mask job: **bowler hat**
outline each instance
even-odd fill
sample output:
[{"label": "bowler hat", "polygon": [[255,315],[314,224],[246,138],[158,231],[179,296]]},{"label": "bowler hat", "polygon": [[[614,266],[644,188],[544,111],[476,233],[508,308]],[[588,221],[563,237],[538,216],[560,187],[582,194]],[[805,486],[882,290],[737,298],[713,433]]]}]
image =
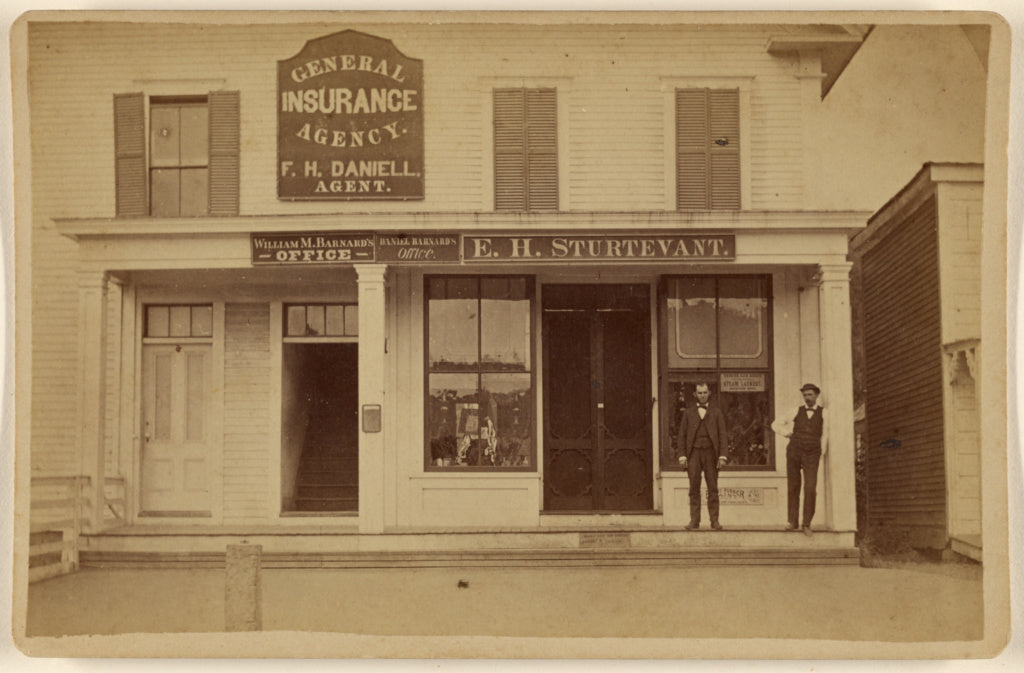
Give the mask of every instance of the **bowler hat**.
[{"label": "bowler hat", "polygon": [[820,389],[815,385],[811,383],[805,383],[800,390],[802,392],[809,390],[813,390],[816,394],[820,394]]}]

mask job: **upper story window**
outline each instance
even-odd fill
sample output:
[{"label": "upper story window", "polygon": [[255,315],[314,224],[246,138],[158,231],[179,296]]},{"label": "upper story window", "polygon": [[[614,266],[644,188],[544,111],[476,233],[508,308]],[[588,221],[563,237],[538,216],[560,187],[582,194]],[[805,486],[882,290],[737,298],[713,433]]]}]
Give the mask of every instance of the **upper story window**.
[{"label": "upper story window", "polygon": [[716,209],[737,210],[741,207],[740,152],[740,98],[738,89],[685,88],[676,90],[675,105],[676,117],[676,186],[677,206],[678,210],[701,210]]},{"label": "upper story window", "polygon": [[147,115],[145,94],[139,93],[114,95],[116,186],[116,211],[118,216],[146,216],[163,217],[217,215],[238,214],[239,137],[239,93],[232,91],[216,91],[203,96],[169,97],[150,97]]},{"label": "upper story window", "polygon": [[154,216],[194,216],[207,214],[209,209],[209,117],[207,100],[205,96],[179,99],[150,99],[150,160],[149,164],[150,184],[150,214]]},{"label": "upper story window", "polygon": [[558,209],[557,97],[555,88],[494,88],[494,140],[495,210],[521,211]]}]

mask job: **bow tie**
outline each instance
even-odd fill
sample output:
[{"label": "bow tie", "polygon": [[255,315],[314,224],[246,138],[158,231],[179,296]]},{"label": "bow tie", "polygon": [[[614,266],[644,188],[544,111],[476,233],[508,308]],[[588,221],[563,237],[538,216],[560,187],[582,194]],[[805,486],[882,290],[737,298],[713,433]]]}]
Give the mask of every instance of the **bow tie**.
[{"label": "bow tie", "polygon": [[815,409],[814,407],[805,407],[804,410],[807,411],[813,412]]},{"label": "bow tie", "polygon": [[698,404],[697,407],[699,409],[707,409],[708,407],[708,405],[704,404]]}]

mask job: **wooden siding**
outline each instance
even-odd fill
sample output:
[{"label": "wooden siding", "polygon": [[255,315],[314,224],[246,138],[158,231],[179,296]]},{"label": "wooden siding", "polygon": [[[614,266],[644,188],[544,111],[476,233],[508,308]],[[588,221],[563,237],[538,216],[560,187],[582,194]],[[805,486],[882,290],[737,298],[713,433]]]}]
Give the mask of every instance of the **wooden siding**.
[{"label": "wooden siding", "polygon": [[[115,147],[112,95],[128,91],[203,94],[218,87],[240,91],[240,213],[244,214],[351,212],[490,210],[491,150],[490,91],[509,82],[548,78],[554,81],[567,120],[558,165],[571,209],[597,211],[663,210],[673,199],[666,192],[666,153],[672,153],[675,139],[666,138],[665,101],[675,88],[664,83],[689,78],[748,78],[750,82],[750,152],[743,165],[749,167],[753,195],[746,209],[789,210],[804,207],[802,121],[798,59],[766,54],[767,28],[752,26],[703,26],[297,25],[200,25],[72,22],[29,24],[30,100],[34,132],[32,148],[33,417],[33,473],[76,473],[77,335],[76,244],[56,233],[52,218],[115,216]],[[426,199],[414,202],[289,202],[276,199],[276,60],[298,53],[306,40],[350,28],[391,39],[406,54],[424,59],[426,88],[425,133]],[[196,91],[174,91],[175,82],[195,87]]]},{"label": "wooden siding", "polygon": [[868,463],[868,526],[891,523],[916,527],[915,539],[924,544],[944,543],[946,512],[945,468],[943,434],[943,392],[936,199],[932,195],[912,212],[895,218],[888,226],[883,245],[877,245],[863,256],[864,338],[866,365],[866,399]]},{"label": "wooden siding", "polygon": [[225,306],[224,420],[223,479],[223,516],[225,521],[265,517],[268,497],[267,490],[270,458],[268,454],[269,408],[271,394],[268,385],[270,376],[269,303],[230,303]]}]

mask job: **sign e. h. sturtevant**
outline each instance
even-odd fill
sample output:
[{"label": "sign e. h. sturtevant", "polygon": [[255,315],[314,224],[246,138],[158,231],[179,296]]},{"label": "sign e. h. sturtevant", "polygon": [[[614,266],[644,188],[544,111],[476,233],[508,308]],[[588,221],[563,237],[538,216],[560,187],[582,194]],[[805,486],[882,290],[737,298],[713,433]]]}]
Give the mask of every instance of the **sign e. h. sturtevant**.
[{"label": "sign e. h. sturtevant", "polygon": [[278,62],[278,197],[284,200],[411,200],[424,198],[423,60],[406,57],[389,40],[349,30],[308,41],[296,56]]}]

